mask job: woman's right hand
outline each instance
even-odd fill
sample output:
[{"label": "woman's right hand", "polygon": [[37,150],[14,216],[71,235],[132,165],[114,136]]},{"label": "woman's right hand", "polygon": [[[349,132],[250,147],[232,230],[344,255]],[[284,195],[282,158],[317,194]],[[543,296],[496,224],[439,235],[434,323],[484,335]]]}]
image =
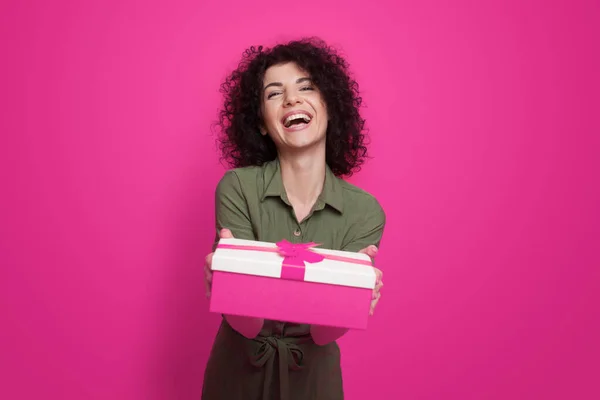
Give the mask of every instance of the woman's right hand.
[{"label": "woman's right hand", "polygon": [[[210,297],[211,292],[212,274],[212,260],[214,253],[213,251],[207,255],[205,259],[204,272],[204,276],[206,292],[206,297]],[[228,229],[221,229],[219,235],[221,239],[226,238],[233,238],[232,232]]]},{"label": "woman's right hand", "polygon": [[[226,320],[232,328],[242,335],[249,339],[255,338],[260,332],[264,324],[264,319],[244,316],[223,314]],[[212,272],[212,262],[214,251],[206,256],[204,269],[205,275],[206,294],[209,298],[211,294]],[[229,229],[222,229],[219,233],[220,239],[233,238],[233,235]]]},{"label": "woman's right hand", "polygon": [[[381,292],[380,291],[383,286],[382,277],[382,271],[374,266],[373,265],[376,275],[376,285],[373,291],[373,294],[370,311],[370,315],[374,315],[374,310],[381,296]],[[373,263],[374,263],[378,250],[377,246],[371,245],[359,251],[359,253],[363,253],[369,255]]]}]

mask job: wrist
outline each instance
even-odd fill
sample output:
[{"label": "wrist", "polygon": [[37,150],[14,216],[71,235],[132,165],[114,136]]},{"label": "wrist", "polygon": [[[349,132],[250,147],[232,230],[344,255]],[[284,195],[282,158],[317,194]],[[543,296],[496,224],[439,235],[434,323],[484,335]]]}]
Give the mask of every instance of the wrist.
[{"label": "wrist", "polygon": [[311,325],[310,330],[311,335],[314,342],[318,345],[325,345],[335,341],[344,335],[349,330],[348,328],[334,327],[318,325]]},{"label": "wrist", "polygon": [[263,327],[264,323],[264,319],[260,318],[251,317],[225,314],[224,317],[231,327],[246,338],[251,339],[255,338],[259,334]]}]

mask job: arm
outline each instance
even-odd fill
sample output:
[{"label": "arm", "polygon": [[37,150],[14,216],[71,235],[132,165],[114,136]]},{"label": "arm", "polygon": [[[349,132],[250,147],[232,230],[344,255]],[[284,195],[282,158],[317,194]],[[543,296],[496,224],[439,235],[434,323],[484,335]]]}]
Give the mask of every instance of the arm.
[{"label": "arm", "polygon": [[[385,213],[377,201],[371,212],[367,214],[366,220],[363,220],[360,227],[355,234],[347,244],[343,246],[342,250],[356,252],[362,251],[369,254],[369,251],[363,251],[371,245],[379,246],[382,238],[386,220]],[[344,335],[349,329],[316,325],[311,325],[310,331],[314,342],[319,345],[325,345],[338,339]]]},{"label": "arm", "polygon": [[[220,230],[224,228],[229,229],[235,238],[251,240],[255,240],[255,236],[252,228],[248,209],[239,180],[235,172],[228,171],[220,181],[217,186],[215,197],[215,208],[217,233],[213,247],[213,252],[220,238],[219,234]],[[233,315],[224,315],[224,317],[232,328],[247,338],[251,339],[257,336],[260,332],[265,321],[261,318],[257,318]]]}]

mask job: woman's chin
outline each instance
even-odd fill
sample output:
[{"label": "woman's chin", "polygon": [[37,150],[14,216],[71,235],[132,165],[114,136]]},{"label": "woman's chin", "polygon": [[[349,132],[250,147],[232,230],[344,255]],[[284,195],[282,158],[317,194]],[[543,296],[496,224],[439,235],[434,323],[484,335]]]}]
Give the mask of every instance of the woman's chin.
[{"label": "woman's chin", "polygon": [[320,144],[319,140],[294,140],[286,142],[284,146],[280,150],[287,151],[295,153],[304,152],[308,152],[312,151],[319,152]]}]

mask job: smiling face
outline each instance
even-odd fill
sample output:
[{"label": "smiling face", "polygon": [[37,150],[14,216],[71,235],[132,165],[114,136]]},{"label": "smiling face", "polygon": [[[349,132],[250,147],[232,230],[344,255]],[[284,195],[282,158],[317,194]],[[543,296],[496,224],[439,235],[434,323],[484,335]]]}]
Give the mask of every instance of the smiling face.
[{"label": "smiling face", "polygon": [[261,129],[261,134],[268,134],[276,145],[279,151],[325,146],[325,136],[328,118],[325,104],[319,91],[311,81],[309,75],[298,67],[295,63],[287,63],[272,66],[266,70],[264,79],[262,105],[263,125]]}]

